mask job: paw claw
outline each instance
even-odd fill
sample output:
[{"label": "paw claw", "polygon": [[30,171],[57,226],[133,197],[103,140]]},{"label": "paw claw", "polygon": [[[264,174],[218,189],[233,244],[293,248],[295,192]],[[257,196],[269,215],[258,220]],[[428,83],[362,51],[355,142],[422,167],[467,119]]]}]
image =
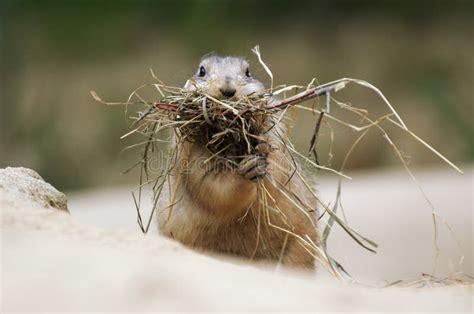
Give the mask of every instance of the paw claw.
[{"label": "paw claw", "polygon": [[257,154],[246,158],[240,162],[238,169],[239,174],[245,178],[249,180],[254,181],[258,180],[264,177],[266,173],[266,168],[268,164],[266,160],[266,156],[261,154]]}]

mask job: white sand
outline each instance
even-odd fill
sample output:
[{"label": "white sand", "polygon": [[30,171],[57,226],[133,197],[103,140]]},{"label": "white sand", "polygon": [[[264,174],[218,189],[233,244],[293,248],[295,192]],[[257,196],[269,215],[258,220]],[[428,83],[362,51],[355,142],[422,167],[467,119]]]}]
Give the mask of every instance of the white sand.
[{"label": "white sand", "polygon": [[[176,310],[199,311],[227,310],[342,311],[458,311],[471,312],[473,308],[473,288],[464,286],[436,287],[417,289],[398,288],[378,289],[343,285],[320,271],[315,275],[300,275],[259,269],[242,263],[208,257],[189,250],[174,242],[154,234],[142,236],[136,227],[134,210],[128,187],[88,192],[71,195],[68,202],[71,215],[49,209],[27,208],[0,199],[2,213],[2,311],[143,311]],[[354,181],[345,185],[343,199],[348,220],[355,229],[377,241],[380,246],[378,255],[365,252],[335,229],[329,244],[333,254],[342,262],[355,278],[371,283],[417,276],[422,272],[431,272],[433,263],[430,210],[407,176],[403,172],[353,174]],[[443,254],[439,260],[438,273],[443,275],[461,270],[472,274],[473,208],[472,198],[473,172],[471,167],[466,175],[458,176],[449,170],[419,172],[419,178],[438,211],[445,217],[463,243],[465,250],[464,264],[459,265],[459,251],[448,235],[444,227],[440,227],[440,244]],[[320,180],[320,192],[324,199],[330,200],[332,180]]]}]

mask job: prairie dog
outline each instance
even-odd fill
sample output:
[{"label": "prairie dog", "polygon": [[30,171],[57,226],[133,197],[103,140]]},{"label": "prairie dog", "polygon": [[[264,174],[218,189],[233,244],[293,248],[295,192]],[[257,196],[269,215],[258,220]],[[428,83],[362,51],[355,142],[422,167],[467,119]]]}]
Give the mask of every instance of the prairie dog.
[{"label": "prairie dog", "polygon": [[[178,164],[183,165],[170,179],[171,193],[175,195],[176,204],[171,205],[172,209],[159,209],[158,214],[160,233],[173,238],[192,248],[234,255],[250,259],[273,261],[280,261],[285,265],[306,269],[314,269],[314,258],[301,244],[294,234],[304,238],[309,237],[314,243],[318,241],[314,210],[315,206],[304,192],[305,188],[301,180],[294,173],[295,167],[279,138],[288,136],[283,121],[263,135],[268,146],[273,148],[263,153],[248,157],[241,161],[238,167],[232,168],[221,167],[217,162],[208,162],[212,154],[201,144],[180,141],[178,149]],[[248,62],[244,58],[209,56],[202,59],[195,75],[186,82],[185,88],[191,91],[197,89],[219,99],[237,98],[264,91],[264,85],[250,74]],[[263,192],[262,185],[267,192],[268,210],[263,211],[258,195]],[[303,207],[288,194],[294,194],[300,202],[310,206]],[[284,186],[286,193],[279,189]],[[291,234],[281,229],[290,230]]]}]

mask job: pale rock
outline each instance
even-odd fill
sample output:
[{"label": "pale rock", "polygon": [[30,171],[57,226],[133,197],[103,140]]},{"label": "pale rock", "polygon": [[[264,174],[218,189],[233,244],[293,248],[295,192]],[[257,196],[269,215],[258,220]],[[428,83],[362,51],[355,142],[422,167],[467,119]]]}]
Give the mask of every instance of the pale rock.
[{"label": "pale rock", "polygon": [[67,203],[67,199],[64,193],[60,192],[47,182],[35,171],[27,168],[19,167],[9,167],[0,169],[0,204],[10,203],[9,206],[20,207],[49,208],[57,209],[68,212]]}]

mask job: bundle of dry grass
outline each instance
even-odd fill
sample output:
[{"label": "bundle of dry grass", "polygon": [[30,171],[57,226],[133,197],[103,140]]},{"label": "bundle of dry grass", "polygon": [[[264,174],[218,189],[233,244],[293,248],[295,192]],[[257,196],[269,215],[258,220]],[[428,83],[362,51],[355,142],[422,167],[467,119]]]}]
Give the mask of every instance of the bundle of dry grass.
[{"label": "bundle of dry grass", "polygon": [[[341,265],[327,254],[326,243],[332,227],[335,222],[359,244],[366,249],[375,252],[377,245],[351,228],[337,213],[341,206],[341,179],[351,179],[343,173],[345,166],[353,150],[368,132],[373,129],[378,131],[392,148],[412,178],[416,181],[399,149],[382,126],[382,122],[388,123],[403,130],[455,169],[462,173],[460,169],[411,131],[379,89],[365,81],[346,78],[318,86],[314,85],[314,80],[306,86],[284,86],[272,87],[260,95],[252,95],[236,100],[220,100],[198,90],[192,92],[181,88],[167,86],[152,73],[155,83],[141,86],[132,93],[125,103],[111,103],[101,100],[95,92],[90,92],[97,101],[110,105],[129,105],[133,104],[145,106],[134,119],[133,130],[122,137],[135,133],[144,135],[146,140],[133,146],[143,145],[142,158],[135,166],[141,166],[138,197],[134,196],[137,205],[138,223],[144,234],[149,229],[153,214],[164,186],[176,165],[177,145],[169,145],[167,152],[167,164],[156,174],[151,176],[147,165],[151,154],[158,149],[157,143],[170,142],[170,131],[175,134],[174,141],[198,142],[208,148],[215,158],[223,159],[228,167],[236,167],[242,158],[259,152],[259,144],[265,141],[262,136],[282,120],[289,107],[319,114],[312,134],[308,138],[310,154],[303,154],[297,151],[288,139],[282,139],[292,158],[302,158],[306,165],[334,173],[340,177],[337,196],[332,206],[321,201],[309,183],[304,183],[323,210],[320,220],[325,222],[321,245],[314,244],[310,239],[293,234],[290,229],[285,230],[289,235],[297,237],[302,246],[322,262],[331,272],[339,277],[343,277],[346,273]],[[318,134],[323,119],[328,123],[336,123],[361,134],[349,148],[339,169],[334,169],[320,164],[316,150]],[[371,119],[365,110],[338,101],[330,95],[346,87],[350,83],[360,85],[378,94],[388,110],[387,114],[376,119]],[[153,185],[154,197],[154,209],[145,224],[140,213],[141,187],[149,183]],[[363,125],[356,125],[342,120],[330,114],[330,105],[352,112],[361,118]],[[139,94],[140,90],[149,86],[155,88],[161,97],[159,101],[145,101]],[[304,101],[325,95],[326,101],[324,108],[317,108],[300,105]],[[273,81],[272,73],[262,60],[257,46],[254,50],[261,64]],[[439,216],[432,207],[436,247],[437,222]],[[261,193],[263,205],[268,195]],[[302,177],[300,173],[301,169],[296,169],[296,175]],[[289,93],[293,93],[292,97],[284,97]],[[176,200],[174,198],[170,204],[171,208]],[[269,220],[268,225],[274,227]],[[276,99],[283,95],[282,100]],[[290,199],[292,193],[287,193]]]},{"label": "bundle of dry grass", "polygon": [[[266,109],[268,97],[261,95],[235,101],[221,101],[199,92],[188,92],[181,90],[179,95],[165,98],[160,103],[156,103],[146,117],[142,117],[141,120],[154,121],[173,121],[176,125],[177,133],[180,140],[199,143],[208,148],[211,152],[228,160],[233,161],[246,155],[254,154],[260,140],[260,134],[265,133],[265,126],[266,116],[271,115],[270,111]],[[168,115],[165,119],[162,115]]]}]

